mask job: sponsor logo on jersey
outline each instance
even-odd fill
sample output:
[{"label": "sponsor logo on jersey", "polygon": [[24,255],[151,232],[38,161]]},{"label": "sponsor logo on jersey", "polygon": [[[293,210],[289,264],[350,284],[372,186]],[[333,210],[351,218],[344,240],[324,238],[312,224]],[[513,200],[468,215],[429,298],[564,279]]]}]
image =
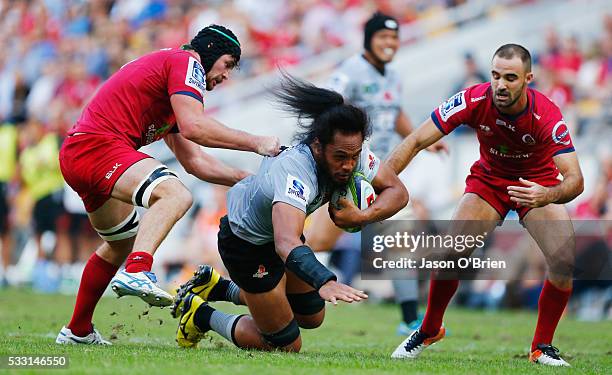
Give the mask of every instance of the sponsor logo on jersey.
[{"label": "sponsor logo on jersey", "polygon": [[116,171],[122,164],[120,163],[115,163],[115,164],[111,170],[109,170],[105,176],[106,179],[110,179],[112,176]]},{"label": "sponsor logo on jersey", "polygon": [[155,124],[150,124],[147,129],[145,140],[145,144],[149,144],[153,142],[155,138],[155,133],[156,131]]},{"label": "sponsor logo on jersey", "polygon": [[552,137],[553,141],[557,144],[564,145],[566,146],[570,144],[569,131],[565,122],[562,120],[557,122],[552,131]]},{"label": "sponsor logo on jersey", "polygon": [[529,134],[525,134],[524,136],[523,134],[522,141],[525,143],[529,145],[534,145],[536,142],[533,136]]},{"label": "sponsor logo on jersey", "polygon": [[194,58],[190,56],[184,84],[195,89],[203,96],[204,92],[206,89],[206,78],[204,70],[201,64]]},{"label": "sponsor logo on jersey", "polygon": [[440,116],[445,123],[451,116],[460,111],[466,108],[465,93],[465,89],[464,91],[459,92],[440,105],[439,110]]},{"label": "sponsor logo on jersey", "polygon": [[253,274],[253,278],[258,278],[260,279],[269,274],[266,270],[264,265],[259,265],[257,272]]},{"label": "sponsor logo on jersey", "polygon": [[379,85],[376,83],[373,83],[369,84],[363,85],[363,92],[367,94],[374,94],[378,92],[379,90]]},{"label": "sponsor logo on jersey", "polygon": [[392,101],[393,100],[393,96],[392,96],[391,92],[387,91],[384,94],[384,100],[388,101]]},{"label": "sponsor logo on jersey", "polygon": [[307,204],[310,192],[309,188],[300,180],[292,175],[288,175],[287,178],[286,192],[285,195],[301,203]]},{"label": "sponsor logo on jersey", "polygon": [[163,123],[158,129],[155,124],[151,124],[148,126],[145,138],[145,144],[149,144],[162,138],[162,137],[165,133],[171,126],[171,125],[167,123]]},{"label": "sponsor logo on jersey", "polygon": [[509,149],[505,146],[499,146],[499,150],[492,147],[489,150],[490,154],[504,158],[511,159],[525,159],[530,157],[534,153],[529,153],[519,152],[509,153]]},{"label": "sponsor logo on jersey", "polygon": [[541,116],[535,113],[533,113],[534,117],[538,120],[542,119],[541,118]]},{"label": "sponsor logo on jersey", "polygon": [[504,121],[499,119],[496,119],[496,125],[502,126],[507,128],[514,132],[516,131],[516,130],[515,126]]},{"label": "sponsor logo on jersey", "polygon": [[373,170],[376,165],[376,158],[373,153],[369,153],[368,156],[368,168],[371,170]]},{"label": "sponsor logo on jersey", "polygon": [[480,101],[486,98],[486,95],[484,95],[482,96],[473,98],[472,97],[470,101],[473,103]]},{"label": "sponsor logo on jersey", "polygon": [[484,135],[489,136],[493,135],[493,133],[490,127],[484,124],[480,124],[482,125],[479,125],[480,130],[482,131]]}]

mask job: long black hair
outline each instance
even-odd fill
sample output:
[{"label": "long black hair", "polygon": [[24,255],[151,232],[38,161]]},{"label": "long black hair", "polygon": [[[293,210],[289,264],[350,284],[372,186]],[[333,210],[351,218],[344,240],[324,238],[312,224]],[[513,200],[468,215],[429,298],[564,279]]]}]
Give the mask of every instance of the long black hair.
[{"label": "long black hair", "polygon": [[371,127],[367,115],[362,109],[345,103],[342,95],[334,91],[318,87],[310,83],[296,78],[285,72],[281,72],[282,76],[279,89],[274,91],[274,95],[282,109],[298,117],[298,130],[294,138],[296,142],[311,144],[316,138],[324,145],[330,143],[335,133],[340,132],[344,134],[350,134],[361,133],[364,140],[371,135]]}]

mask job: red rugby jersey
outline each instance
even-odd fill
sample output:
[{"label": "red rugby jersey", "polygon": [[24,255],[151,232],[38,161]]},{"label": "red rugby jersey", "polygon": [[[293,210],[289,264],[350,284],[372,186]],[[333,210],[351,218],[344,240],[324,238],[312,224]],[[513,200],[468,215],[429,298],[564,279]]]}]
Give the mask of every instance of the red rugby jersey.
[{"label": "red rugby jersey", "polygon": [[203,103],[203,94],[206,88],[205,73],[199,61],[188,51],[172,48],[168,48],[145,55],[124,65],[105,82],[84,109],[80,118],[68,134],[73,134],[78,132],[107,135],[124,140],[136,149],[160,139],[170,132],[176,132],[176,121],[169,98],[176,93],[190,96]]},{"label": "red rugby jersey", "polygon": [[522,113],[512,116],[503,114],[494,106],[492,98],[493,93],[489,82],[472,86],[454,95],[432,112],[431,117],[436,126],[446,135],[462,124],[475,128],[480,145],[480,158],[477,162],[489,173],[497,176],[532,178],[557,176],[559,172],[553,162],[552,157],[560,153],[575,152],[567,126],[558,107],[543,94],[533,89],[527,89],[528,105]]}]

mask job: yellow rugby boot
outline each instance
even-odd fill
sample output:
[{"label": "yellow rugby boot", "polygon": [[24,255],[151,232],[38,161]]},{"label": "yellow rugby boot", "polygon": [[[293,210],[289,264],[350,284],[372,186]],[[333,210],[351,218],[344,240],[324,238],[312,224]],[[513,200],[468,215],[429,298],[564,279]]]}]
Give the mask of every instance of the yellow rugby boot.
[{"label": "yellow rugby boot", "polygon": [[[207,301],[211,291],[214,287],[221,279],[221,275],[209,265],[200,265],[194,273],[193,277],[185,283],[181,285],[176,291],[177,295],[182,295],[186,296],[189,292],[196,294],[205,301]],[[180,312],[177,312],[178,303],[176,297],[171,308],[171,315],[176,318]]]},{"label": "yellow rugby boot", "polygon": [[176,311],[173,312],[181,315],[179,317],[179,322],[176,335],[176,341],[180,347],[191,348],[195,348],[200,340],[204,337],[205,333],[201,331],[195,324],[194,317],[197,310],[201,305],[206,303],[203,299],[192,293],[178,293],[175,298],[175,303],[177,307]]}]

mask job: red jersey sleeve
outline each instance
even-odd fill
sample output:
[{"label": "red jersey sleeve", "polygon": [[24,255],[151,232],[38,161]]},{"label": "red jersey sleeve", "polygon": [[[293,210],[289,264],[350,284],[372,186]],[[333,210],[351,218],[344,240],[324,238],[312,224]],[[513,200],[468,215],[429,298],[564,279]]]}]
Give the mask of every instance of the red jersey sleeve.
[{"label": "red jersey sleeve", "polygon": [[575,150],[569,131],[568,126],[562,118],[548,122],[543,128],[541,134],[541,141],[545,146],[546,156],[552,157],[564,153],[574,152]]},{"label": "red jersey sleeve", "polygon": [[172,54],[167,60],[168,68],[168,95],[181,94],[190,96],[203,103],[203,96],[206,86],[205,72],[202,66],[187,50]]},{"label": "red jersey sleeve", "polygon": [[469,123],[470,110],[468,108],[469,97],[471,90],[468,88],[457,93],[444,102],[432,112],[431,117],[433,121],[440,131],[445,134],[448,134],[462,124]]},{"label": "red jersey sleeve", "polygon": [[542,143],[545,147],[545,152],[547,157],[552,157],[556,155],[575,151],[568,127],[563,118],[560,110],[551,103],[551,104],[546,112],[545,119],[543,115],[541,120],[544,125],[539,133],[538,141]]}]

